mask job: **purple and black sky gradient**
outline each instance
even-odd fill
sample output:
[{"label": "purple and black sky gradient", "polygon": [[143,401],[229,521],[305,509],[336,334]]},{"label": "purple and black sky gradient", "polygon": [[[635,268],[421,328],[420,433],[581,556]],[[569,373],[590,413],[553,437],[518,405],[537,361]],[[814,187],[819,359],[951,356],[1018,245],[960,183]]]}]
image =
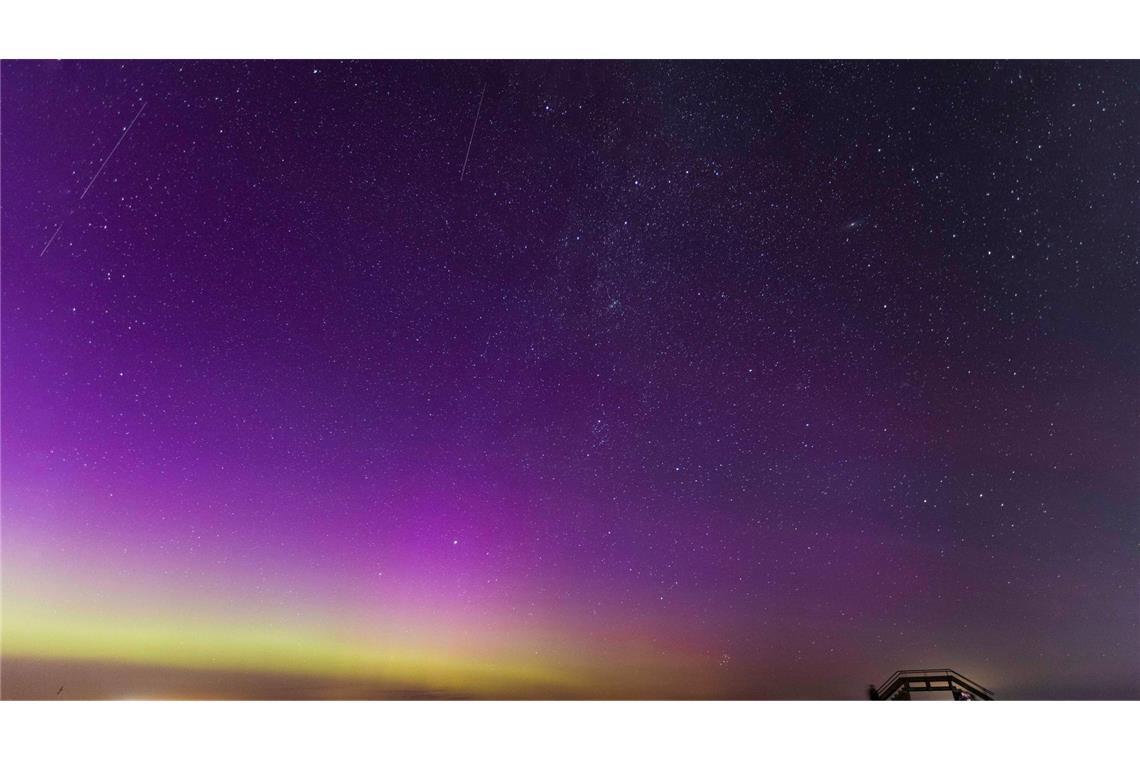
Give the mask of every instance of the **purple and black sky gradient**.
[{"label": "purple and black sky gradient", "polygon": [[1140,697],[1140,318],[1140,68],[1135,63],[291,62],[5,62],[2,69],[3,635],[4,697],[326,696],[853,698],[898,668],[954,667],[1006,697]]}]

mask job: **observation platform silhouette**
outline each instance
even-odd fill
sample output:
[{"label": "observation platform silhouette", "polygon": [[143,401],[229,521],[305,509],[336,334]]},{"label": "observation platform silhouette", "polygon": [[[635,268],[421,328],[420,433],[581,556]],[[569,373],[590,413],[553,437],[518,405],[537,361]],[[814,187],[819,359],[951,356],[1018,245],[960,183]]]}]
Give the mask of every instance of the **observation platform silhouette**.
[{"label": "observation platform silhouette", "polygon": [[967,701],[976,700],[991,701],[995,699],[993,692],[970,679],[951,669],[927,669],[923,670],[900,670],[895,672],[880,686],[871,685],[868,690],[870,700],[910,700],[913,693],[936,692],[950,692],[955,701]]}]

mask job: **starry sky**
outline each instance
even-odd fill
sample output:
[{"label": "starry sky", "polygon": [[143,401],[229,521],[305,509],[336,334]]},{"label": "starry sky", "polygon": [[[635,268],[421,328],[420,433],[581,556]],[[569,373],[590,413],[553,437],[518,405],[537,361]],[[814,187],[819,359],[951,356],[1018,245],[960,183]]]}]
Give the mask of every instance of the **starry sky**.
[{"label": "starry sky", "polygon": [[1127,62],[474,62],[8,61],[2,64],[2,684],[4,697],[856,698],[898,668],[955,668],[1007,698],[1140,698],[1140,373],[1137,271],[1140,235],[1140,65]]}]

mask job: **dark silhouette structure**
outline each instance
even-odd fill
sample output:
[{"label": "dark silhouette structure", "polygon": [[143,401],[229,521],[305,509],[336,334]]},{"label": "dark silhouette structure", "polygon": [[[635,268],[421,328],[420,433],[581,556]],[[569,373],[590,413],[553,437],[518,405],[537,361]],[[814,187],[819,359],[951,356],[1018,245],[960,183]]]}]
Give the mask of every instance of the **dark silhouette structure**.
[{"label": "dark silhouette structure", "polygon": [[979,700],[990,701],[994,700],[993,692],[951,669],[930,669],[926,670],[901,670],[894,673],[879,687],[869,685],[868,692],[870,700],[910,700],[913,692],[950,692],[955,701],[964,701]]}]

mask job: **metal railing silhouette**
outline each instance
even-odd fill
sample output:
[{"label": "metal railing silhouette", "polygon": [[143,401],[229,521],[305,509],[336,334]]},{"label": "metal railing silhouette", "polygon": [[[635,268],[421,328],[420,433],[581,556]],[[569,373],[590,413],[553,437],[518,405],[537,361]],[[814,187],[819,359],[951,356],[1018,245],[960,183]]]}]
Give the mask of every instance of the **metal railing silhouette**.
[{"label": "metal railing silhouette", "polygon": [[970,694],[971,698],[988,701],[994,700],[994,692],[950,668],[938,669],[904,670],[895,671],[882,685],[872,691],[872,699],[887,700],[894,698],[908,698],[911,692],[951,691],[957,701],[963,693]]}]

